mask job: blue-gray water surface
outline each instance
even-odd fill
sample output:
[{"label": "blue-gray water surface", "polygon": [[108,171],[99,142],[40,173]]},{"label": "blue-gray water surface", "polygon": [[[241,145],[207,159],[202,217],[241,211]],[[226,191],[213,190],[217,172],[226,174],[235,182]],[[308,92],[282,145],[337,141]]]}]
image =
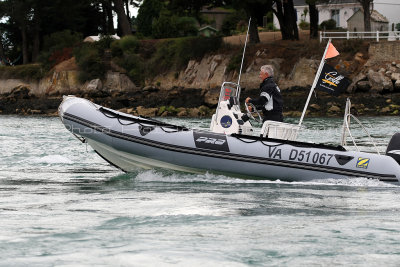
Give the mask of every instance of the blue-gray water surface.
[{"label": "blue-gray water surface", "polygon": [[[109,165],[67,131],[58,118],[34,117],[0,116],[0,266],[233,266],[378,266],[400,266],[400,186],[363,178],[334,180],[316,180],[302,183],[297,182],[243,180],[227,176],[210,174],[191,174],[161,170],[139,170],[126,174]],[[305,128],[298,139],[329,143],[339,143],[341,120],[330,118],[306,118]],[[392,134],[400,130],[400,121],[397,117],[362,118],[380,150],[384,151]],[[209,119],[181,119],[171,118],[164,121],[196,128],[208,128]],[[353,132],[362,150],[373,151],[373,147],[359,127]]]}]

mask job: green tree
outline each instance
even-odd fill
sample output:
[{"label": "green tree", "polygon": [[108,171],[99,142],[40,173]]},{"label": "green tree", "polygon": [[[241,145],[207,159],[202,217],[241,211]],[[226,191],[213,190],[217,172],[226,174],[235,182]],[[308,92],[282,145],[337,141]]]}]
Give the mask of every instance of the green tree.
[{"label": "green tree", "polygon": [[192,36],[197,35],[198,31],[196,25],[197,22],[195,18],[191,17],[180,17],[176,15],[172,15],[170,11],[164,9],[160,14],[159,18],[153,20],[152,33],[153,37],[158,38],[172,38],[179,37]]},{"label": "green tree", "polygon": [[177,16],[172,15],[171,12],[164,8],[160,13],[159,17],[158,18],[154,18],[152,24],[152,36],[155,38],[168,38],[177,37],[178,33],[177,22]]},{"label": "green tree", "polygon": [[84,35],[90,35],[97,34],[101,28],[101,12],[99,1],[51,0],[2,0],[1,3],[0,19],[4,21],[1,25],[2,35],[15,53],[22,54],[23,64],[36,60],[42,46],[41,42],[47,35],[67,29],[76,32],[80,32]]},{"label": "green tree", "polygon": [[232,32],[236,30],[237,26],[240,21],[248,19],[246,14],[243,10],[239,10],[232,13],[225,17],[221,29],[222,33],[227,36],[232,35]]},{"label": "green tree", "polygon": [[237,9],[242,9],[246,12],[247,16],[252,18],[249,31],[249,35],[250,43],[259,43],[260,41],[257,27],[262,24],[263,20],[263,16],[267,14],[272,8],[273,0],[249,0],[245,1],[239,0],[232,0],[232,5]]},{"label": "green tree", "polygon": [[160,14],[160,11],[163,9],[164,5],[162,1],[158,0],[144,0],[138,11],[137,21],[138,31],[141,33],[145,36],[151,36],[152,34],[152,28],[153,20],[158,18]]}]

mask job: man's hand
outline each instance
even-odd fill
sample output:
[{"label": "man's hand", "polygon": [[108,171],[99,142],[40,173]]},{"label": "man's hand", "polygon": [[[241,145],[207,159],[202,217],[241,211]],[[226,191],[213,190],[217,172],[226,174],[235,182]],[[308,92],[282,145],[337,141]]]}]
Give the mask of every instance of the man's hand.
[{"label": "man's hand", "polygon": [[247,97],[245,101],[245,103],[247,106],[249,111],[252,112],[252,107],[249,105],[247,105],[251,99],[250,97]]}]

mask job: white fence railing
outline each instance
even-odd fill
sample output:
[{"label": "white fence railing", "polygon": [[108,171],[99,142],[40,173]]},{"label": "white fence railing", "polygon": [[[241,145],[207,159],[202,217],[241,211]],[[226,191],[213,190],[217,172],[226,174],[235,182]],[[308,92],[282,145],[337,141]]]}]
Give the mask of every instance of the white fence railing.
[{"label": "white fence railing", "polygon": [[321,31],[320,34],[320,42],[321,42],[325,39],[348,39],[346,40],[353,39],[374,39],[379,42],[379,40],[386,40],[391,41],[400,40],[400,31],[387,31],[365,32],[349,32],[351,31],[343,32],[329,32]]}]

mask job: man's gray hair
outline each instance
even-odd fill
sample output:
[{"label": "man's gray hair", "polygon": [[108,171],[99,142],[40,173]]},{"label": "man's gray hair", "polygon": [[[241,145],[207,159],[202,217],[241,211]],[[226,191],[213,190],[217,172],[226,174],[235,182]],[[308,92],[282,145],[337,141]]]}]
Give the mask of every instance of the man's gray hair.
[{"label": "man's gray hair", "polygon": [[270,76],[274,76],[274,71],[272,66],[270,65],[264,65],[259,69],[263,72],[266,73]]}]

